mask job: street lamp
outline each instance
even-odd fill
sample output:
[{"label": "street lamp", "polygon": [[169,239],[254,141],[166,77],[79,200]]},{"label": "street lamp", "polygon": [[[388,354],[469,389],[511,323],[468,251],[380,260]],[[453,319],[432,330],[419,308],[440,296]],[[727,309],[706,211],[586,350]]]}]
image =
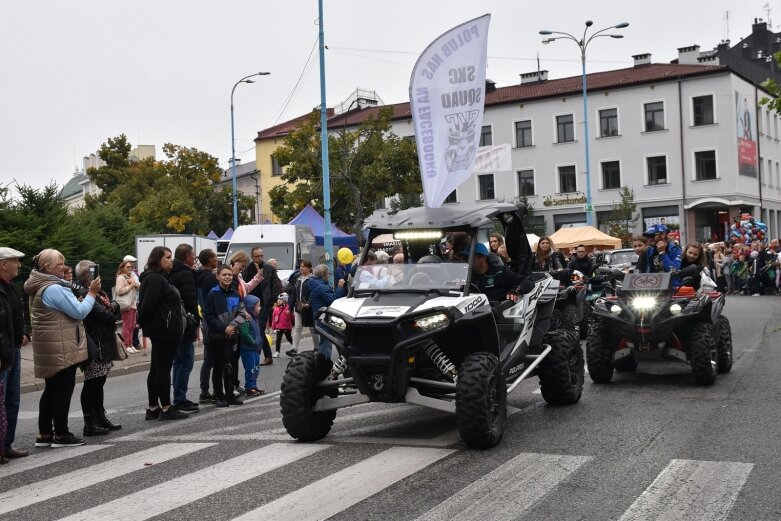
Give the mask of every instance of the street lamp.
[{"label": "street lamp", "polygon": [[585,22],[585,28],[581,40],[570,34],[565,32],[545,30],[538,31],[540,35],[560,35],[541,40],[543,44],[548,44],[559,39],[567,39],[571,40],[577,44],[581,51],[582,73],[582,84],[584,115],[585,166],[586,174],[586,206],[587,224],[593,225],[593,211],[590,178],[589,122],[588,117],[587,90],[586,65],[586,50],[590,42],[595,38],[600,37],[623,38],[622,34],[601,34],[612,29],[621,29],[629,26],[629,23],[625,22],[599,30],[587,38],[588,29],[593,25],[593,21],[589,20]]},{"label": "street lamp", "polygon": [[233,97],[237,86],[241,83],[253,83],[256,81],[249,79],[253,77],[269,75],[269,72],[259,72],[244,77],[235,83],[231,91],[230,105],[231,125],[231,144],[232,154],[231,158],[232,176],[233,215],[233,229],[235,230],[238,226],[237,188],[236,173],[235,141],[234,118],[234,108]]}]

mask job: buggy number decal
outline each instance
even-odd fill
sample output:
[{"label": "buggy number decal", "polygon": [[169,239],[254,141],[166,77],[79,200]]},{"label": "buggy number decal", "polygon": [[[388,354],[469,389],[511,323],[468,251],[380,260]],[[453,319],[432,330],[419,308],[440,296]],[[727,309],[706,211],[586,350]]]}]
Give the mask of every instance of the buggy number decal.
[{"label": "buggy number decal", "polygon": [[487,303],[487,299],[483,296],[481,296],[474,299],[465,306],[463,313],[465,314],[469,312],[479,306]]}]

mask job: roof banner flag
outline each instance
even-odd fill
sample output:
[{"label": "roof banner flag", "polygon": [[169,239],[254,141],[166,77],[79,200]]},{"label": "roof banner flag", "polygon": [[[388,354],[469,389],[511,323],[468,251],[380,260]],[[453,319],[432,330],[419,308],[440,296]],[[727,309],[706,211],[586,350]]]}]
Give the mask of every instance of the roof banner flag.
[{"label": "roof banner flag", "polygon": [[411,76],[409,91],[426,208],[440,207],[448,195],[469,177],[473,169],[480,141],[485,99],[485,80],[487,49],[487,37],[490,13],[457,26],[446,32],[429,45],[417,60]]}]

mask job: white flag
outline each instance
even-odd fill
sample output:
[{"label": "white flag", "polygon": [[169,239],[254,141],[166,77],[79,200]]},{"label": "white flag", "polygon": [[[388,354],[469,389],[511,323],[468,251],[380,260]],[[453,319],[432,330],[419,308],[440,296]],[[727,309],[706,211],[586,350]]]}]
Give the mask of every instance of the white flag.
[{"label": "white flag", "polygon": [[487,48],[487,36],[490,13],[449,30],[429,45],[419,58],[413,70],[410,83],[410,99],[426,207],[438,208],[451,192],[469,177],[473,169],[481,134],[485,96],[485,79]]}]

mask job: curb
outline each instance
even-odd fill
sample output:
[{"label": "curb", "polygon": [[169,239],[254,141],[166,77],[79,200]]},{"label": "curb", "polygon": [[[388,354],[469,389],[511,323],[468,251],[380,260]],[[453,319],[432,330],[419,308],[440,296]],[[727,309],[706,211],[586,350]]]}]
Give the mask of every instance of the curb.
[{"label": "curb", "polygon": [[[108,375],[108,378],[132,374],[148,370],[151,359],[151,352],[150,355],[145,357],[137,363],[133,363],[129,365],[118,366],[114,366]],[[45,387],[45,380],[41,379],[36,379],[32,382],[24,383],[20,384],[20,393],[24,394],[37,391],[42,391]],[[203,349],[197,349],[202,346],[196,345],[195,361],[199,361],[203,359]],[[83,373],[77,370],[76,379],[76,383],[83,383]]]}]

